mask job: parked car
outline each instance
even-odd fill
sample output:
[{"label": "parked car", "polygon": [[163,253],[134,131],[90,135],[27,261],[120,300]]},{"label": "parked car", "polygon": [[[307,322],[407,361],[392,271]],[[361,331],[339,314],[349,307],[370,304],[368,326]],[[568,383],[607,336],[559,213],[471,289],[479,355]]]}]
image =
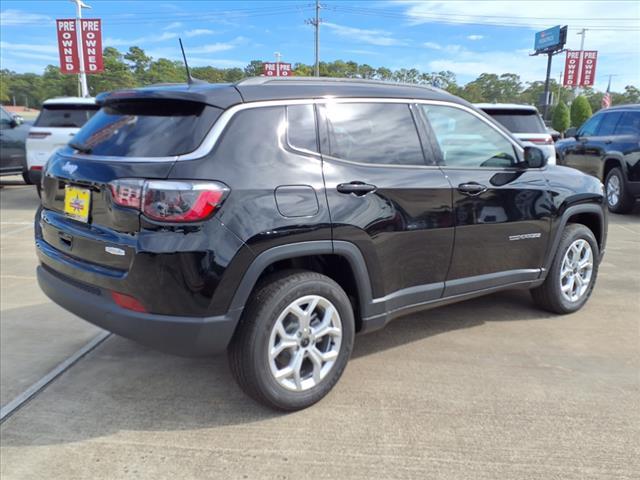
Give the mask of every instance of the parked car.
[{"label": "parked car", "polygon": [[29,125],[25,125],[22,119],[15,116],[0,106],[0,175],[23,175],[25,181],[29,179],[26,173],[25,142],[29,129]]},{"label": "parked car", "polygon": [[39,189],[41,173],[44,165],[54,151],[66,145],[69,141],[87,121],[97,112],[98,108],[94,98],[72,97],[61,97],[43,101],[42,109],[29,132],[26,144],[27,165],[31,182]]},{"label": "parked car", "polygon": [[616,213],[628,213],[633,209],[635,202],[640,196],[640,105],[622,105],[601,110],[595,114],[578,129],[572,128],[566,131],[567,138],[557,143],[558,160],[560,164],[575,168],[600,179],[604,183],[609,210]]},{"label": "parked car", "polygon": [[372,331],[405,314],[509,288],[530,289],[536,304],[555,313],[570,313],[582,308],[592,292],[606,243],[607,221],[603,189],[600,181],[571,168],[548,166],[540,148],[523,145],[503,127],[460,98],[430,87],[330,79],[274,79],[262,77],[225,85],[155,86],[100,95],[101,110],[83,127],[68,146],[56,151],[45,167],[41,208],[36,218],[37,274],[41,288],[56,303],[98,326],[163,351],[185,355],[208,355],[228,350],[232,372],[243,389],[255,399],[279,410],[306,408],[326,395],[339,379],[351,354],[355,334]]},{"label": "parked car", "polygon": [[539,147],[548,157],[548,163],[552,165],[556,163],[556,156],[554,144],[553,133],[545,125],[538,111],[535,106],[515,104],[479,103],[474,105],[479,108],[496,120],[506,128],[526,145],[531,145]]}]

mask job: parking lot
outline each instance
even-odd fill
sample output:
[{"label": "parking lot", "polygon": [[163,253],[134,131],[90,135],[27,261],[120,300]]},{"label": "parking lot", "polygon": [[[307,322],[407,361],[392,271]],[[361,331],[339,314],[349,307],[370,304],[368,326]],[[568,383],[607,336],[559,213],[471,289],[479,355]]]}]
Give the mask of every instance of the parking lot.
[{"label": "parking lot", "polygon": [[[26,478],[260,478],[435,478],[504,479],[639,478],[640,467],[640,208],[630,215],[610,217],[608,247],[593,297],[581,312],[559,318],[535,309],[526,291],[506,292],[402,318],[381,331],[357,338],[354,355],[342,379],[328,397],[315,406],[293,414],[278,414],[252,402],[238,389],[228,370],[226,358],[188,359],[161,354],[112,335],[11,416],[1,426],[1,473],[3,479]],[[7,404],[101,332],[48,301],[36,285],[32,222],[38,200],[33,188],[3,178],[1,192],[1,403]]]}]

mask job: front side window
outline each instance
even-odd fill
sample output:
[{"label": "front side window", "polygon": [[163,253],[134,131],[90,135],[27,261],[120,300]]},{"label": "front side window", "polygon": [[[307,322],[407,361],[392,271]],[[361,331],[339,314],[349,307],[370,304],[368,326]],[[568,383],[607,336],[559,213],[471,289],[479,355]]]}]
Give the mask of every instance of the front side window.
[{"label": "front side window", "polygon": [[597,132],[597,136],[606,136],[613,135],[615,131],[617,125],[622,115],[621,112],[610,112],[602,115],[602,119],[599,124]]},{"label": "front side window", "polygon": [[453,167],[483,167],[492,168],[513,166],[516,162],[516,158],[514,148],[511,142],[495,129],[474,115],[458,108],[439,105],[421,105],[434,133],[441,151],[444,164]]},{"label": "front side window", "polygon": [[40,127],[63,128],[81,128],[99,109],[98,105],[82,104],[51,104],[49,105],[44,105],[42,110],[35,122],[33,126]]},{"label": "front side window", "polygon": [[420,142],[414,121],[408,104],[394,103],[327,103],[324,108],[328,137],[328,154],[337,158],[355,162],[385,165],[425,165]]},{"label": "front side window", "polygon": [[594,136],[602,119],[603,115],[596,115],[587,120],[580,128],[578,132],[578,136]]}]

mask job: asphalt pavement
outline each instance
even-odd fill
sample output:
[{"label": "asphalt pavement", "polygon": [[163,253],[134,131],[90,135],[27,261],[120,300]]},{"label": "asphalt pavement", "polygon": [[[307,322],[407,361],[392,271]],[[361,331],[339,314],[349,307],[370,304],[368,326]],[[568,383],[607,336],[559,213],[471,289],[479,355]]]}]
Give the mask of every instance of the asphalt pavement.
[{"label": "asphalt pavement", "polygon": [[[6,420],[0,428],[0,474],[4,480],[17,479],[205,478],[220,479],[640,479],[640,209],[629,216],[611,215],[607,251],[592,298],[581,312],[559,317],[535,309],[526,291],[505,292],[398,319],[382,331],[357,338],[353,357],[337,387],[319,404],[298,413],[282,414],[265,409],[246,397],[233,382],[224,356],[208,359],[188,359],[161,354],[113,335]],[[95,336],[100,331],[49,302],[37,287],[31,223],[38,200],[32,186],[11,185],[0,188],[0,273],[1,401],[5,404]]]}]

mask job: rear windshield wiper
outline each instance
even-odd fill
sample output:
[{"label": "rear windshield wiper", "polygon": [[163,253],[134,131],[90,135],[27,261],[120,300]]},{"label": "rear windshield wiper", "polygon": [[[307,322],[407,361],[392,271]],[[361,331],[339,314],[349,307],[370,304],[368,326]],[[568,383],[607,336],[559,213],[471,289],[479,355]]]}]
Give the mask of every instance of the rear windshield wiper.
[{"label": "rear windshield wiper", "polygon": [[91,153],[92,149],[92,148],[84,144],[79,143],[75,142],[69,142],[69,146],[78,151],[82,153],[87,153],[87,154]]}]

